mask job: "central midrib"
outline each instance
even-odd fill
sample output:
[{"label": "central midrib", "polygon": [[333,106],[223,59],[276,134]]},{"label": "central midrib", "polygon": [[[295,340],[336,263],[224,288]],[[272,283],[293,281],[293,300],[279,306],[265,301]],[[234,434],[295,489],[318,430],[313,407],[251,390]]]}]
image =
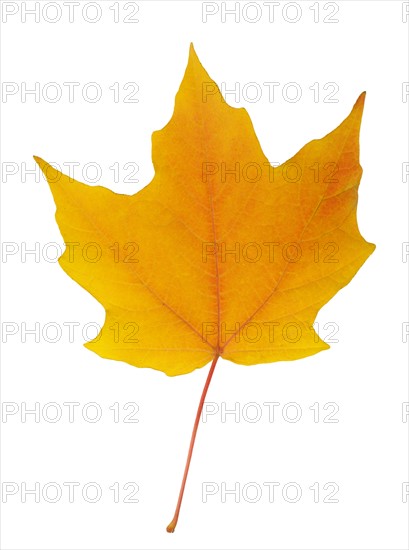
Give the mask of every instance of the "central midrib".
[{"label": "central midrib", "polygon": [[[213,182],[213,175],[210,179],[210,184],[204,183],[208,189],[208,194],[211,217],[211,222],[213,242],[214,249],[215,265],[216,294],[217,314],[217,342],[215,351],[216,355],[220,355],[220,333],[221,311],[220,286],[220,278],[218,256],[218,245],[216,233],[215,214],[213,196],[214,180]],[[203,114],[203,110],[199,107],[201,126],[201,145],[203,157],[202,157],[205,162],[209,162],[207,144],[207,130]],[[202,165],[203,167],[203,160]]]}]

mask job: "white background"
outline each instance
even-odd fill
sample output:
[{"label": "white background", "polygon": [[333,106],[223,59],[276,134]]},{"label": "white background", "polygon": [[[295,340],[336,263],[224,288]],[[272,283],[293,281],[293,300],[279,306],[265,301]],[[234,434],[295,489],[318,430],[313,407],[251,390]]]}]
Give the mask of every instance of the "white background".
[{"label": "white background", "polygon": [[[402,2],[338,2],[337,24],[322,21],[333,9],[320,3],[319,22],[314,22],[313,2],[298,2],[302,18],[291,24],[296,8],[276,6],[274,23],[260,1],[261,20],[250,24],[256,8],[221,22],[221,9],[202,23],[202,2],[138,2],[137,24],[122,22],[134,9],[120,2],[118,23],[114,23],[113,1],[101,1],[101,20],[93,24],[85,21],[79,7],[71,24],[65,7],[60,21],[52,23],[28,15],[24,23],[21,10],[2,24],[2,80],[17,83],[19,92],[2,99],[2,163],[17,163],[18,172],[2,183],[2,241],[18,243],[18,252],[3,259],[3,323],[16,322],[19,330],[3,344],[2,401],[17,403],[18,413],[2,418],[2,481],[18,483],[19,491],[2,504],[1,545],[7,549],[408,549],[407,503],[402,503],[402,484],[407,482],[407,424],[402,421],[402,402],[408,401],[406,348],[402,340],[402,324],[406,319],[406,268],[400,247],[407,238],[407,189],[402,180],[402,163],[407,161],[407,106],[402,99],[402,82],[407,81],[407,26],[402,21]],[[28,174],[23,182],[21,167],[34,168],[33,153],[51,162],[98,162],[104,171],[99,183],[119,192],[132,194],[152,179],[151,132],[165,126],[172,114],[174,98],[185,69],[190,41],[213,80],[229,88],[255,81],[265,91],[258,102],[226,96],[229,103],[247,108],[264,151],[271,162],[283,162],[307,142],[331,131],[347,116],[360,92],[367,91],[361,136],[361,163],[364,168],[357,215],[362,235],[378,247],[353,280],[318,313],[320,327],[331,321],[340,327],[330,350],[299,361],[244,367],[219,360],[206,401],[241,409],[252,401],[264,412],[258,422],[248,422],[249,411],[236,422],[231,414],[224,423],[218,413],[200,425],[178,527],[173,536],[164,531],[174,512],[193,420],[209,366],[185,376],[170,378],[162,373],[100,358],[83,347],[82,328],[89,322],[103,323],[104,309],[53,262],[45,261],[41,254],[47,242],[63,242],[54,218],[54,204],[45,179]],[[70,504],[67,489],[56,504],[31,496],[22,502],[21,485],[73,482],[99,484],[103,496],[94,505],[83,500],[80,489]],[[203,482],[233,485],[254,482],[264,489],[259,501],[251,504],[241,493],[238,504],[231,495],[222,503],[221,491],[202,502]],[[56,344],[29,336],[22,342],[22,323],[61,324],[62,337]],[[138,82],[137,104],[113,101],[112,83]],[[138,183],[113,182],[113,162],[139,164]],[[337,402],[339,423],[314,422],[310,405]],[[338,103],[315,102],[310,85],[336,82]],[[337,503],[315,502],[310,485],[337,482]],[[116,504],[110,485],[131,482],[139,484],[138,503],[124,503],[125,490]],[[104,95],[96,104],[85,101],[80,92],[87,82],[98,82]],[[283,100],[281,85],[296,81],[302,88],[302,99],[294,103]],[[57,82],[64,91],[61,100],[50,104],[41,95],[45,83]],[[283,404],[296,401],[303,411],[300,421],[291,424],[282,417]],[[84,421],[81,412],[89,401],[100,405],[103,417],[96,423]],[[62,419],[52,424],[41,415],[45,404],[55,401],[63,411]],[[291,481],[303,489],[299,502],[285,501],[280,488]],[[124,423],[124,404],[138,403],[137,423]],[[40,98],[20,96],[23,81],[29,88],[40,83]],[[20,416],[24,402],[31,409],[40,402],[40,418]],[[32,248],[40,242],[40,257],[20,255],[23,243]],[[80,82],[73,104],[69,102],[65,82]],[[280,82],[274,101],[270,101],[264,82]],[[63,322],[81,323],[72,343]],[[264,402],[278,402],[274,422],[270,422]],[[69,423],[66,402],[79,402],[73,422]],[[281,483],[271,504],[265,482]],[[114,422],[111,405],[120,403],[120,422]],[[52,5],[45,17],[55,18]]]}]

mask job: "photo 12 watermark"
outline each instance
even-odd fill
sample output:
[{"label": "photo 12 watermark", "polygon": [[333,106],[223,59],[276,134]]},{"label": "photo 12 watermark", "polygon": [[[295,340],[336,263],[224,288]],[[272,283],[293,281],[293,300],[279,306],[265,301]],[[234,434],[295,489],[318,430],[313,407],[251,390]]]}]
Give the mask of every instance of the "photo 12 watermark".
[{"label": "photo 12 watermark", "polygon": [[202,502],[205,503],[217,501],[224,504],[234,504],[247,503],[254,504],[259,502],[272,504],[283,503],[294,504],[308,501],[316,504],[320,503],[327,504],[338,504],[340,487],[338,483],[332,481],[328,482],[320,482],[316,481],[309,485],[295,481],[284,482],[274,481],[265,481],[257,482],[253,481],[245,483],[236,481],[222,482],[207,481],[202,483]]},{"label": "photo 12 watermark", "polygon": [[67,23],[78,23],[82,22],[93,25],[100,23],[121,23],[136,24],[140,22],[141,10],[140,11],[141,4],[136,2],[128,1],[123,1],[111,2],[102,0],[89,2],[85,1],[61,1],[57,2],[41,1],[3,1],[0,3],[1,15],[1,20],[3,24],[16,21],[20,23],[46,23],[50,24]]},{"label": "photo 12 watermark", "polygon": [[50,481],[45,483],[38,481],[5,481],[1,483],[1,500],[3,504],[15,503],[30,504],[62,504],[71,503],[101,504],[114,503],[135,504],[139,503],[139,498],[140,485],[134,481],[122,483],[113,480],[112,484],[93,481],[84,482],[68,481]]},{"label": "photo 12 watermark", "polygon": [[103,102],[134,104],[139,103],[139,97],[140,85],[135,82],[115,83],[85,82],[37,82],[27,82],[3,81],[1,89],[1,99],[2,103],[43,103],[54,104],[61,102],[70,104],[79,103],[84,103],[93,104]]},{"label": "photo 12 watermark", "polygon": [[135,402],[120,403],[116,402],[109,404],[92,401],[86,403],[82,403],[78,401],[70,401],[58,402],[54,401],[45,403],[35,402],[21,402],[3,401],[1,405],[1,422],[4,424],[13,424],[20,423],[24,424],[57,423],[83,423],[96,424],[102,422],[109,422],[117,424],[121,423],[128,424],[136,424],[140,422],[138,415],[141,406]]},{"label": "photo 12 watermark", "polygon": [[247,2],[230,1],[214,2],[202,2],[202,23],[214,22],[243,24],[270,23],[277,23],[281,22],[291,24],[302,22],[308,22],[330,24],[335,24],[340,22],[340,4],[336,2],[281,2],[277,1]]}]

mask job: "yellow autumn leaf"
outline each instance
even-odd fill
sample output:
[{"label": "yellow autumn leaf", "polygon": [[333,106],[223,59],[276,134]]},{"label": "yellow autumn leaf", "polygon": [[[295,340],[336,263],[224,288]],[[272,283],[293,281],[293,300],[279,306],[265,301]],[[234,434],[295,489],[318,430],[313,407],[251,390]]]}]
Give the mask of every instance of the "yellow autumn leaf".
[{"label": "yellow autumn leaf", "polygon": [[56,218],[67,248],[59,260],[61,267],[103,305],[106,311],[105,324],[97,338],[85,346],[103,357],[160,370],[171,376],[184,374],[212,362],[196,420],[177,511],[169,530],[173,531],[176,523],[202,404],[218,357],[244,365],[299,359],[329,348],[312,328],[318,310],[350,281],[376,247],[361,237],[356,220],[358,187],[362,172],[359,162],[359,133],[365,94],[361,94],[348,117],[333,131],[321,139],[311,141],[283,165],[273,168],[263,153],[247,111],[228,106],[191,47],[187,69],[176,97],[174,113],[168,124],[152,136],[152,153],[155,175],[147,186],[133,196],[118,194],[99,186],[89,186],[71,179],[39,158],[35,158],[46,176],[57,206]]}]

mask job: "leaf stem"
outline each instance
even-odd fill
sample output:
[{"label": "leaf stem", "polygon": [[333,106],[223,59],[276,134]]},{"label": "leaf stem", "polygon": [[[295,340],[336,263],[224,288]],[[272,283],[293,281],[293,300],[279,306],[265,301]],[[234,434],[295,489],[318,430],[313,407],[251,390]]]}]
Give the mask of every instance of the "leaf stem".
[{"label": "leaf stem", "polygon": [[215,355],[208,374],[202,393],[197,412],[195,422],[193,427],[191,439],[187,458],[184,473],[174,517],[166,529],[168,533],[173,533],[177,524],[182,501],[186,482],[189,469],[196,436],[205,398],[214,372],[219,355]]}]

